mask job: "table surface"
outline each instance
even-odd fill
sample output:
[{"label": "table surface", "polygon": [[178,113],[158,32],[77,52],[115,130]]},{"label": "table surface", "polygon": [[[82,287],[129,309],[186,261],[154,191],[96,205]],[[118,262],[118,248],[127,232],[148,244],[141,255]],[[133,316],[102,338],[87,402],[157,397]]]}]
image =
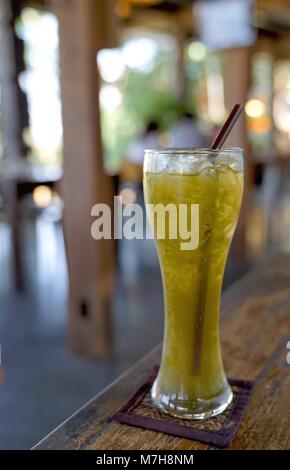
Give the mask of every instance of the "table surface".
[{"label": "table surface", "polygon": [[[256,381],[254,391],[245,413],[241,426],[230,449],[290,449],[290,367],[287,363],[287,344],[290,339],[290,255],[279,254],[261,265],[231,286],[223,295],[222,308],[222,334],[223,352],[226,371],[229,377]],[[117,450],[121,449],[160,450],[186,450],[209,449],[208,445],[193,441],[121,424],[108,420],[137,388],[160,358],[160,346],[145,357],[87,404],[36,446],[35,449],[86,449]]]}]

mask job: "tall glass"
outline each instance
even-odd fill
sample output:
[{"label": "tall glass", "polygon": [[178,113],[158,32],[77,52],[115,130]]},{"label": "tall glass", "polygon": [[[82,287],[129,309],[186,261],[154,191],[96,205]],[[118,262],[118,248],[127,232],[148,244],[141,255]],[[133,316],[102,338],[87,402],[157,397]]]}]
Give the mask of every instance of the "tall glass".
[{"label": "tall glass", "polygon": [[[202,419],[222,413],[232,400],[232,392],[224,372],[220,341],[220,299],[225,266],[231,242],[238,219],[243,191],[243,151],[237,148],[219,150],[195,149],[146,150],[145,154],[144,171],[144,184],[145,200],[153,229],[162,274],[165,309],[165,325],[161,365],[151,393],[154,404],[165,412],[177,417],[187,419]],[[178,226],[182,218],[178,209],[181,204],[187,206],[187,217],[192,215],[191,207],[198,207],[198,220],[190,221],[198,226],[199,238],[193,249],[183,249],[184,238],[179,231],[172,236],[167,216],[163,236],[157,225],[157,217],[152,208],[159,204],[167,207],[168,203],[178,208],[173,218]]]}]

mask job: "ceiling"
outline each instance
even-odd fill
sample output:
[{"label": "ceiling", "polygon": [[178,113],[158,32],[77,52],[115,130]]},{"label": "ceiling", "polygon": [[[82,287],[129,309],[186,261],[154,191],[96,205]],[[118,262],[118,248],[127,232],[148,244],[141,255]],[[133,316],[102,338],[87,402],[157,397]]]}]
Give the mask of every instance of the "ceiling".
[{"label": "ceiling", "polygon": [[[182,18],[185,29],[189,28],[193,29],[192,6],[196,0],[116,0],[116,12],[122,22],[129,24],[136,22],[139,23],[143,21],[146,23],[149,21],[158,22],[166,21],[166,16],[169,21]],[[283,34],[290,34],[290,0],[256,0],[256,13],[254,17],[254,25],[265,32]],[[14,2],[25,5],[29,4],[44,8],[49,8],[50,0],[13,0]]]}]

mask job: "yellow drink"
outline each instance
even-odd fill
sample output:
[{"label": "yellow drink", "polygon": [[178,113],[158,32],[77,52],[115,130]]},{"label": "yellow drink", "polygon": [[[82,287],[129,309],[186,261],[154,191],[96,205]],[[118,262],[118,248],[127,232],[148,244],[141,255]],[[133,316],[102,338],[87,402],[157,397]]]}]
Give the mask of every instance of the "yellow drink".
[{"label": "yellow drink", "polygon": [[[145,200],[147,204],[176,204],[199,205],[199,244],[195,250],[181,250],[183,240],[178,235],[176,239],[170,239],[168,225],[164,239],[155,239],[162,273],[165,307],[165,325],[162,360],[158,376],[152,390],[152,397],[158,407],[178,417],[199,419],[217,414],[223,411],[232,399],[232,394],[224,373],[221,354],[219,324],[220,298],[225,265],[240,209],[243,187],[242,156],[238,149],[228,149],[220,155],[216,152],[196,150],[187,155],[182,152],[146,153],[144,176]],[[170,172],[165,169],[156,172],[158,158],[170,162]],[[200,166],[199,157],[202,162]]]}]

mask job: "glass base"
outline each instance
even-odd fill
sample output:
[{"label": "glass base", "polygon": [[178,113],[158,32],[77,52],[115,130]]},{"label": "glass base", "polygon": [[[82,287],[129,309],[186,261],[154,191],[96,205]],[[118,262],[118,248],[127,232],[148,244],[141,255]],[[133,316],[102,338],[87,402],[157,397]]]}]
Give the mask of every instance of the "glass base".
[{"label": "glass base", "polygon": [[161,394],[155,382],[151,390],[151,398],[155,406],[163,412],[180,419],[202,420],[221,414],[230,404],[233,398],[233,394],[229,385],[225,388],[221,394],[209,400],[197,399],[195,401],[175,399],[170,397],[170,395]]}]

